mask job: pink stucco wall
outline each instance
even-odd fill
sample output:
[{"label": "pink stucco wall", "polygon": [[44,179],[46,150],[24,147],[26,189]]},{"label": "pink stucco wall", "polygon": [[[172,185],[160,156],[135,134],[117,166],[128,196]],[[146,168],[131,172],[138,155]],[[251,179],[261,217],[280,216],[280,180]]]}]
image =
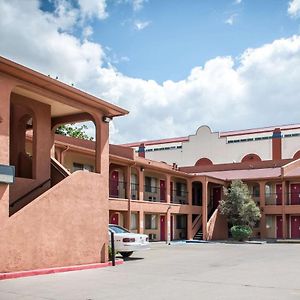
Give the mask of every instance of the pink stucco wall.
[{"label": "pink stucco wall", "polygon": [[83,264],[107,261],[108,235],[107,231],[108,221],[108,198],[106,184],[103,175],[81,171],[77,171],[43,194],[21,210],[9,218],[0,232],[0,272],[7,272],[40,268]]}]

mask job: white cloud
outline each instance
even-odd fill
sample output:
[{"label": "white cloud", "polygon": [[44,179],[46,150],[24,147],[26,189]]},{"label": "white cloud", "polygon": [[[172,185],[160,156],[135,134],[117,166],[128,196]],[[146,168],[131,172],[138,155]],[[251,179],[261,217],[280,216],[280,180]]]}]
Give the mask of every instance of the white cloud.
[{"label": "white cloud", "polygon": [[144,29],[149,26],[151,22],[149,21],[143,21],[135,20],[134,23],[134,28],[139,31],[143,30]]},{"label": "white cloud", "polygon": [[89,18],[96,17],[100,19],[104,19],[108,17],[108,14],[106,10],[107,4],[106,5],[106,0],[78,0],[78,3],[80,7],[82,15],[85,18]]},{"label": "white cloud", "polygon": [[83,33],[83,37],[84,39],[88,39],[93,33],[93,28],[90,26],[86,26],[85,28],[84,26]]},{"label": "white cloud", "polygon": [[132,4],[134,12],[135,11],[137,11],[142,9],[144,4],[146,1],[144,0],[132,0]]},{"label": "white cloud", "polygon": [[237,60],[230,56],[213,58],[201,66],[195,66],[186,78],[177,82],[168,80],[160,84],[155,81],[129,77],[118,72],[116,68],[104,68],[103,63],[106,59],[101,45],[85,40],[81,41],[70,33],[61,32],[55,18],[39,10],[38,1],[8,1],[0,1],[0,10],[2,14],[0,21],[0,54],[18,62],[47,74],[52,74],[69,83],[74,82],[75,86],[130,110],[130,115],[122,118],[116,118],[111,125],[111,137],[113,142],[122,142],[193,134],[200,125],[207,124],[215,130],[227,130],[299,122],[299,103],[300,87],[299,83],[300,73],[300,36],[281,39],[254,49],[246,49]]},{"label": "white cloud", "polygon": [[234,3],[237,4],[241,4],[242,0],[235,0]]},{"label": "white cloud", "polygon": [[289,2],[288,11],[288,13],[291,17],[296,18],[300,17],[300,0],[293,0]]},{"label": "white cloud", "polygon": [[229,16],[225,21],[225,23],[229,25],[233,25],[238,15],[237,14],[233,14]]}]

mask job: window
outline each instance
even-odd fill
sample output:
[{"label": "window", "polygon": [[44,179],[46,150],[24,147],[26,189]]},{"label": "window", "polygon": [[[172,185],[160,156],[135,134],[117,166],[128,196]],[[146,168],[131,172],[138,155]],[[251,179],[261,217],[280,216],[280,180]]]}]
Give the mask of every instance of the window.
[{"label": "window", "polygon": [[259,185],[255,185],[254,187],[253,185],[253,197],[259,197],[260,195],[260,189]]},{"label": "window", "polygon": [[186,190],[186,186],[185,184],[180,182],[176,182],[176,196],[182,197],[185,196]]},{"label": "window", "polygon": [[157,215],[153,214],[146,214],[145,217],[145,229],[157,229]]},{"label": "window", "polygon": [[135,213],[131,213],[131,224],[130,229],[132,230],[136,230],[137,228],[137,214]]},{"label": "window", "polygon": [[176,229],[185,229],[186,227],[186,216],[184,215],[177,215],[176,218]]},{"label": "window", "polygon": [[78,170],[83,170],[92,172],[94,171],[94,167],[91,165],[87,164],[83,164],[74,162],[73,165],[73,172],[77,171]]},{"label": "window", "polygon": [[151,192],[151,177],[146,176],[145,179],[145,192]]},{"label": "window", "polygon": [[145,179],[145,192],[156,193],[157,191],[157,179],[152,177],[146,176]]}]

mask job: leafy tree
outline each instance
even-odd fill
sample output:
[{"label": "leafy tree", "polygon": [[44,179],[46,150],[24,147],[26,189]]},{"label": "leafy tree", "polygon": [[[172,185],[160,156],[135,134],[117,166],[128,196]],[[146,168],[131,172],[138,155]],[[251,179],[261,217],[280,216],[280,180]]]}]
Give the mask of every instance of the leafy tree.
[{"label": "leafy tree", "polygon": [[249,192],[247,185],[240,180],[233,181],[228,189],[224,188],[225,199],[220,202],[220,210],[222,214],[227,216],[228,222],[233,225],[237,225],[248,226],[251,228],[253,228],[255,224],[261,217],[260,209],[253,200]]},{"label": "leafy tree", "polygon": [[73,124],[69,124],[71,125],[62,125],[57,128],[55,133],[58,134],[72,137],[82,139],[89,140],[93,140],[93,137],[88,136],[85,131],[86,130],[89,128],[84,124],[78,127]]}]

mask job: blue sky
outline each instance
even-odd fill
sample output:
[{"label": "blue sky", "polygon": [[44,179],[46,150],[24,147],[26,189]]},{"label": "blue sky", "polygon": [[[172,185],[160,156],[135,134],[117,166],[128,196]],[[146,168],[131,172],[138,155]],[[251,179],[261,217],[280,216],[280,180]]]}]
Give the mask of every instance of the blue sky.
[{"label": "blue sky", "polygon": [[[0,54],[43,73],[58,76],[60,80],[125,108],[131,112],[128,116],[114,120],[111,124],[111,141],[117,143],[179,136],[193,134],[199,126],[207,124],[215,131],[230,130],[283,124],[300,123],[297,108],[300,96],[300,0],[233,0],[229,1],[187,0],[35,0],[22,1],[14,0],[1,0],[0,5]],[[88,131],[93,134],[93,125]]]},{"label": "blue sky", "polygon": [[[89,37],[93,41],[99,43],[105,47],[111,63],[117,65],[119,71],[129,76],[146,79],[153,79],[160,83],[166,80],[181,80],[187,77],[191,69],[197,65],[202,65],[208,60],[218,56],[238,56],[247,48],[255,48],[279,38],[286,37],[299,33],[299,22],[295,22],[287,13],[288,1],[284,0],[249,0],[238,2],[231,0],[220,0],[216,1],[202,0],[146,0],[138,11],[133,10],[130,1],[116,1],[107,1],[107,11],[109,15],[105,20],[93,19],[89,23],[93,30],[93,34]],[[55,8],[53,0],[43,0],[41,9],[53,11]],[[135,22],[145,23],[146,27],[138,31]],[[80,30],[74,33],[80,38],[81,34]]]}]

